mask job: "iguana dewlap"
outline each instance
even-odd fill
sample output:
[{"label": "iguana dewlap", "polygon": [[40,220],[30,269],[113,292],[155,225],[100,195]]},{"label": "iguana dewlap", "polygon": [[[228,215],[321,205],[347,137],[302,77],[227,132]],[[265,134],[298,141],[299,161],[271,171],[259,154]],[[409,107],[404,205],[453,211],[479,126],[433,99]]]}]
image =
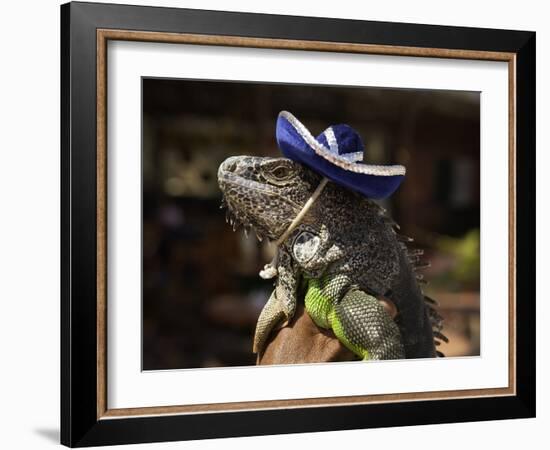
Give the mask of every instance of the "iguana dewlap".
[{"label": "iguana dewlap", "polygon": [[[383,359],[432,357],[436,355],[433,336],[440,336],[440,318],[427,303],[418,285],[414,268],[419,252],[409,252],[401,237],[397,235],[393,223],[375,202],[340,186],[329,182],[300,223],[278,247],[275,288],[259,317],[254,342],[254,352],[261,352],[271,331],[284,325],[293,317],[301,288],[305,287],[304,299],[307,312],[319,327],[332,329],[339,340],[362,359]],[[253,227],[259,239],[265,238],[277,242],[322,181],[320,176],[302,165],[285,158],[274,158],[241,156],[229,158],[220,165],[218,179],[228,211],[228,219],[235,228],[242,223],[246,233]],[[395,322],[376,299],[381,296],[386,297],[396,306],[398,313]]]}]

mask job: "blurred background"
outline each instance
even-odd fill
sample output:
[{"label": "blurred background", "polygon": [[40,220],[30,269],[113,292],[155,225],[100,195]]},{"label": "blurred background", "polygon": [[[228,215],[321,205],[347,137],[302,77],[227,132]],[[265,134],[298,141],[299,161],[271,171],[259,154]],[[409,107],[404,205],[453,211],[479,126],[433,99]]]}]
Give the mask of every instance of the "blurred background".
[{"label": "blurred background", "polygon": [[431,261],[431,267],[423,271],[427,284],[423,291],[440,303],[439,310],[445,320],[444,332],[451,341],[439,348],[448,356],[479,355],[479,206],[480,109],[478,92],[418,90],[159,79],[143,79],[143,370],[250,365],[256,362],[251,350],[253,333],[257,318],[272,289],[272,282],[260,279],[258,272],[271,258],[273,249],[251,236],[247,239],[241,230],[234,233],[226,222],[216,175],[219,164],[230,155],[281,156],[275,141],[275,121],[280,110],[289,110],[316,136],[332,124],[347,123],[360,133],[366,148],[366,161],[378,164],[404,164],[408,174],[398,191],[383,204],[401,227],[402,233],[415,239],[414,245],[425,249],[425,259]]}]

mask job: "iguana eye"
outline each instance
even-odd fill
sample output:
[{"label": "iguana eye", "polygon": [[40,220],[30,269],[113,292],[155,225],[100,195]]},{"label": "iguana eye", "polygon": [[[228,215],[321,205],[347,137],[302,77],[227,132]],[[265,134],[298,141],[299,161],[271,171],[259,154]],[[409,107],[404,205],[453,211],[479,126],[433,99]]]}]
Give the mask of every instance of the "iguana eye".
[{"label": "iguana eye", "polygon": [[285,166],[278,166],[271,171],[271,173],[275,178],[280,179],[282,179],[287,178],[290,172],[289,168]]}]

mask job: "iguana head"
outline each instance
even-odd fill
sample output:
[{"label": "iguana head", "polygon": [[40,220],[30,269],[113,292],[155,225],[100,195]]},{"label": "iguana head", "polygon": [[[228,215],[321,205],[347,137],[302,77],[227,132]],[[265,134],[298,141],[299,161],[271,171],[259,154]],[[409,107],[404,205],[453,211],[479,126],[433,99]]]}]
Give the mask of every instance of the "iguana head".
[{"label": "iguana head", "polygon": [[286,158],[255,157],[249,156],[235,156],[227,159],[220,165],[218,173],[218,182],[224,196],[224,202],[228,209],[229,218],[234,228],[242,224],[246,231],[254,227],[259,239],[266,238],[276,240],[282,235],[320,182],[321,177],[303,166]]}]

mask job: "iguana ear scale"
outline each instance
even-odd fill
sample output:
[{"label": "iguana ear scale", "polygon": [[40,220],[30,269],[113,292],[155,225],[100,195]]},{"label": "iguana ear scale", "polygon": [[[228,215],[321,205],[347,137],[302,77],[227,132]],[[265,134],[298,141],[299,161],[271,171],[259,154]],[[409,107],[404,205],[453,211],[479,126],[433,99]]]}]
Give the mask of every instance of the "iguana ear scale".
[{"label": "iguana ear scale", "polygon": [[318,251],[321,245],[321,240],[319,236],[309,231],[301,231],[296,237],[293,242],[292,247],[292,253],[294,257],[299,264],[304,264],[314,258]]},{"label": "iguana ear scale", "polygon": [[306,276],[310,278],[317,278],[321,276],[329,265],[343,257],[342,249],[338,245],[333,242],[327,229],[317,229],[310,225],[303,224],[299,228],[289,247],[289,251],[299,267],[299,270]]}]

